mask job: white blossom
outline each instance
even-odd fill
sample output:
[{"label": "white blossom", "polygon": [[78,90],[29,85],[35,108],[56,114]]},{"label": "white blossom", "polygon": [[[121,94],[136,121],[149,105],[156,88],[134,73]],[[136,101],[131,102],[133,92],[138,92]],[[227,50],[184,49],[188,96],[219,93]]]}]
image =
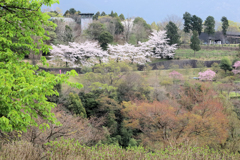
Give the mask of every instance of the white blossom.
[{"label": "white blossom", "polygon": [[56,45],[58,46],[52,45],[53,49],[50,52],[52,58],[50,61],[50,63],[54,63],[54,60],[56,60],[56,58],[60,58],[62,61],[66,62],[72,67],[87,66],[91,66],[97,63],[104,63],[108,61],[108,54],[107,52],[102,50],[100,46],[99,46],[97,42],[93,42],[87,41],[83,43],[81,43],[69,42],[69,45]]}]

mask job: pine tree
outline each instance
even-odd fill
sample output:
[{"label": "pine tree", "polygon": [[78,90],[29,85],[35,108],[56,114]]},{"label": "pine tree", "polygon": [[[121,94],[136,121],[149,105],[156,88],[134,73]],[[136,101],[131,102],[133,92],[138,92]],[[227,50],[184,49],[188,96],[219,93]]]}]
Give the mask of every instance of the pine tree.
[{"label": "pine tree", "polygon": [[106,13],[103,11],[101,14],[101,16],[106,16]]},{"label": "pine tree", "polygon": [[214,30],[215,25],[215,22],[214,17],[210,16],[209,15],[205,21],[204,25],[206,28],[205,27],[204,32],[208,34],[208,36],[209,36],[215,33],[215,28]]},{"label": "pine tree", "polygon": [[221,20],[222,22],[222,32],[225,38],[227,30],[229,26],[228,19],[227,18],[223,16]]},{"label": "pine tree", "polygon": [[184,31],[185,33],[189,33],[192,28],[191,25],[191,23],[192,19],[191,21],[192,18],[190,13],[186,12],[185,13],[183,16],[184,22]]},{"label": "pine tree", "polygon": [[176,44],[180,45],[180,37],[178,33],[178,29],[176,25],[172,22],[171,21],[167,24],[166,28],[167,32],[166,31],[167,37],[168,39],[169,37],[169,41],[168,44],[171,45]]},{"label": "pine tree", "polygon": [[193,35],[191,39],[191,43],[190,46],[192,50],[193,48],[194,52],[194,58],[195,56],[195,52],[201,50],[200,43],[200,41],[198,37],[198,32],[197,31],[193,31]]}]

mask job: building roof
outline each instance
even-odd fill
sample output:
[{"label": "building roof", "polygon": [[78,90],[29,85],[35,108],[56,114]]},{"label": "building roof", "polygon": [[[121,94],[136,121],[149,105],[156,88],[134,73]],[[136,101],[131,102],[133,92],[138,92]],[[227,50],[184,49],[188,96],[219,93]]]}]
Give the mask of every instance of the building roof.
[{"label": "building roof", "polygon": [[94,13],[81,13],[78,15],[94,15]]}]

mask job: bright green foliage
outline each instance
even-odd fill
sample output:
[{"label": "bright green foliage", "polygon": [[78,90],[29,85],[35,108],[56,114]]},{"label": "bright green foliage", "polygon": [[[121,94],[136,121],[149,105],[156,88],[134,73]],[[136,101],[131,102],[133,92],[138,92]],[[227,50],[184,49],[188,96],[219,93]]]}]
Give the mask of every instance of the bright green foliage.
[{"label": "bright green foliage", "polygon": [[[25,131],[31,125],[38,126],[34,119],[39,116],[47,120],[48,122],[57,123],[54,115],[50,110],[56,106],[56,104],[48,102],[46,96],[50,96],[54,94],[59,95],[53,89],[56,84],[65,82],[70,85],[79,88],[83,85],[68,82],[69,75],[78,75],[74,70],[64,75],[53,75],[44,71],[38,72],[36,74],[37,67],[21,61],[25,54],[29,54],[29,50],[31,50],[37,54],[41,50],[48,53],[50,46],[44,45],[43,41],[50,39],[45,35],[45,31],[42,27],[42,25],[57,27],[50,21],[47,20],[51,17],[41,12],[41,6],[45,5],[49,6],[58,0],[32,0],[31,2],[19,0],[9,0],[0,2],[1,9],[0,12],[1,16],[0,23],[1,27],[0,36],[0,93],[0,130],[5,131],[20,130]],[[27,49],[21,53],[14,53],[13,50],[19,47],[25,47]],[[31,36],[39,36],[38,44],[33,40]],[[42,64],[46,66],[46,61],[45,57],[41,57]],[[13,36],[18,39],[16,41],[12,41]]]},{"label": "bright green foliage", "polygon": [[187,12],[185,12],[184,16],[183,14],[184,24],[184,31],[185,33],[189,33],[192,28],[191,25],[192,17],[191,19],[191,14]]},{"label": "bright green foliage", "polygon": [[148,24],[147,23],[144,19],[140,17],[136,17],[133,22],[135,24],[143,24],[143,25],[145,29],[146,30],[150,30],[151,32],[151,26]]},{"label": "bright green foliage", "polygon": [[108,44],[109,43],[113,42],[113,36],[111,35],[112,34],[107,31],[105,31],[101,33],[99,37],[99,43],[102,45],[100,45],[103,50],[107,50]]},{"label": "bright green foliage", "polygon": [[180,35],[178,33],[178,29],[176,25],[172,22],[170,21],[166,26],[166,30],[167,38],[169,38],[168,43],[170,45],[176,44],[180,45]]},{"label": "bright green foliage", "polygon": [[232,70],[231,63],[229,59],[230,58],[225,57],[223,59],[222,57],[220,64],[220,68],[224,70],[226,74],[227,69],[229,71],[231,71]]},{"label": "bright green foliage", "polygon": [[228,20],[224,15],[221,20],[222,22],[222,32],[225,37],[226,35],[226,33],[229,26]]},{"label": "bright green foliage", "polygon": [[57,40],[57,36],[55,32],[55,28],[51,26],[47,26],[45,25],[42,27],[46,30],[45,31],[49,33],[48,36],[46,32],[45,35],[49,37],[51,39],[43,41],[48,45],[53,44],[57,45],[56,44]]},{"label": "bright green foliage", "polygon": [[156,23],[154,21],[151,25],[151,29],[156,30],[158,31],[159,29]]},{"label": "bright green foliage", "polygon": [[190,46],[193,51],[194,49],[194,58],[195,56],[195,52],[201,50],[200,44],[200,40],[199,40],[197,31],[193,31],[193,35],[191,39],[191,43]]},{"label": "bright green foliage", "polygon": [[202,19],[201,18],[196,16],[197,15],[193,15],[191,19],[191,27],[192,25],[191,30],[194,31],[194,30],[198,32],[198,35],[200,35],[202,31]]},{"label": "bright green foliage", "polygon": [[119,17],[121,21],[124,21],[125,19],[124,15],[122,14],[120,14]]},{"label": "bright green foliage", "polygon": [[47,14],[51,17],[64,17],[56,11],[49,11],[51,12],[46,12],[46,14]]},{"label": "bright green foliage", "polygon": [[78,96],[78,95],[73,93],[69,93],[67,102],[66,106],[67,105],[66,107],[72,112],[77,115],[81,116],[81,117],[85,118],[87,117],[85,108],[83,106],[81,102],[81,100]]},{"label": "bright green foliage", "polygon": [[214,34],[215,32],[215,28],[214,30],[215,26],[215,22],[214,17],[210,16],[208,16],[205,21],[204,24],[205,27],[204,32],[208,34],[208,36]]}]

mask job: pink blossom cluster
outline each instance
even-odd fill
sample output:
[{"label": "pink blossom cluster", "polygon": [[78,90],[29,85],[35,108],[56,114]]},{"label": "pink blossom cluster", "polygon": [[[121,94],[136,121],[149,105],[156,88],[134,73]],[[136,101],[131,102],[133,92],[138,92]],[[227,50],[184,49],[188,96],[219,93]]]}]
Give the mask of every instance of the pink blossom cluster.
[{"label": "pink blossom cluster", "polygon": [[203,72],[199,72],[198,76],[199,74],[199,79],[202,80],[207,80],[212,81],[216,74],[215,72],[209,69],[207,71]]},{"label": "pink blossom cluster", "polygon": [[232,71],[234,74],[236,74],[240,73],[240,70],[238,70],[240,67],[240,61],[236,61],[238,62],[235,62],[233,66],[236,68]]},{"label": "pink blossom cluster", "polygon": [[169,77],[173,78],[174,79],[179,79],[179,80],[183,79],[183,75],[176,71],[173,71],[169,73]]}]

